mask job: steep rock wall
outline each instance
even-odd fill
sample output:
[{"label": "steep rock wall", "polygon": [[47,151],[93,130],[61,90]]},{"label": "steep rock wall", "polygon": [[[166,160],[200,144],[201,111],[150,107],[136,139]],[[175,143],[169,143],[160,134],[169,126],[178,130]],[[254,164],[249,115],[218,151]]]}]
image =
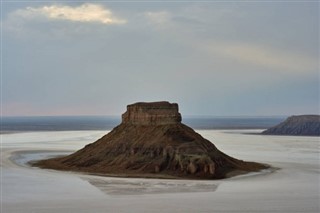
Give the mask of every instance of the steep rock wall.
[{"label": "steep rock wall", "polygon": [[178,104],[174,103],[164,102],[158,102],[148,103],[141,102],[126,106],[127,110],[122,116],[122,123],[138,125],[164,125],[180,123],[181,121],[181,115],[178,111]]}]

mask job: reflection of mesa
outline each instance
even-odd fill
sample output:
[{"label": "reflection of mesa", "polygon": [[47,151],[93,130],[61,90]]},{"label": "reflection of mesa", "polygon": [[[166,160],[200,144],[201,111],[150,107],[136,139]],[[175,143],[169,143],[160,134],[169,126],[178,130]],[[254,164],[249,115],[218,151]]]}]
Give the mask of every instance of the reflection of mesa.
[{"label": "reflection of mesa", "polygon": [[205,139],[189,127],[181,123],[181,116],[178,110],[178,105],[167,102],[155,102],[153,103],[139,103],[128,105],[127,110],[122,116],[122,123],[100,139],[93,143],[86,146],[82,149],[68,156],[40,161],[34,164],[41,167],[64,170],[81,171],[116,176],[145,177],[172,178],[198,178],[213,179],[222,178],[253,171],[257,171],[268,167],[258,163],[241,161],[228,156],[220,151],[209,141]]}]

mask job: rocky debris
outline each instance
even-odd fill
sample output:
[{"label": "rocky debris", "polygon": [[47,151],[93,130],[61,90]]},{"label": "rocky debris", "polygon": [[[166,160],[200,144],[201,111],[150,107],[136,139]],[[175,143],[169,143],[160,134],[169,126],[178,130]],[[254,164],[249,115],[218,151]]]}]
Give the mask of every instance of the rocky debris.
[{"label": "rocky debris", "polygon": [[320,136],[320,116],[318,115],[302,115],[298,116],[292,116],[288,118],[283,122],[262,132],[262,134],[269,135],[284,135],[305,136]]},{"label": "rocky debris", "polygon": [[181,116],[178,110],[178,105],[167,102],[155,102],[153,103],[138,103],[127,106],[127,110],[122,116],[122,123],[113,129],[112,131],[95,142],[87,145],[82,149],[68,156],[39,161],[35,165],[40,167],[47,168],[95,173],[116,176],[171,178],[190,178],[215,179],[228,177],[232,172],[232,175],[261,170],[267,168],[268,166],[252,162],[246,162],[235,159],[221,152],[209,141],[205,139],[189,127],[181,123]]}]

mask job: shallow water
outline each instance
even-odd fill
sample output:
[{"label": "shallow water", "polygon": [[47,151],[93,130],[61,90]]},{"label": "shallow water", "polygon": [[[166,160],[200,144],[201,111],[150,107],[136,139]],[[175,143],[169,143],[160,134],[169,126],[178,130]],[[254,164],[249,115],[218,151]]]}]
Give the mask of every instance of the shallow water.
[{"label": "shallow water", "polygon": [[90,143],[107,133],[103,131],[32,132],[1,135],[2,148],[1,153],[1,212],[28,213],[37,213],[66,212],[70,213],[89,212],[97,213],[102,212],[319,212],[320,176],[319,155],[320,137],[269,136],[241,134],[251,132],[259,132],[259,130],[200,130],[199,133],[211,141],[222,151],[229,155],[243,160],[267,163],[279,169],[275,171],[266,171],[222,180],[210,181],[119,178],[95,176],[34,168],[27,166],[28,161],[66,153],[82,148],[85,144]]}]

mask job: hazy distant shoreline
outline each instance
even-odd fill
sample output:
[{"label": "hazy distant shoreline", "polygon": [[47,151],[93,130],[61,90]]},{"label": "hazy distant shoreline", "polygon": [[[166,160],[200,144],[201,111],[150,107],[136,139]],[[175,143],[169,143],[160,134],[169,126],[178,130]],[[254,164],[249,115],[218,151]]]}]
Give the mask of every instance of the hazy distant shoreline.
[{"label": "hazy distant shoreline", "polygon": [[[7,134],[21,132],[55,131],[74,131],[97,130],[110,130],[121,123],[120,117],[110,116],[46,116],[40,117],[3,117],[0,132],[0,134]],[[208,117],[200,116],[189,116],[191,117],[184,118],[182,122],[195,129],[207,130],[214,129],[220,130],[225,129],[266,129],[277,124],[286,118],[282,116],[274,117],[220,117],[206,116]]]}]

